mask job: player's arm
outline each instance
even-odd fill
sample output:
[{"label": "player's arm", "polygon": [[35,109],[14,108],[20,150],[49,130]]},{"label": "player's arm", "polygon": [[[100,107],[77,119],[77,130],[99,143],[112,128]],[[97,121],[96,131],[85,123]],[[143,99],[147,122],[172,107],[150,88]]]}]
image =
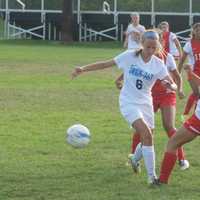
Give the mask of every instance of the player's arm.
[{"label": "player's arm", "polygon": [[177,85],[177,89],[178,95],[180,99],[184,98],[185,95],[184,95],[182,83],[182,78],[176,68],[175,70],[171,71],[172,76],[174,80]]},{"label": "player's arm", "polygon": [[192,69],[191,65],[185,64],[184,66],[185,72],[186,70],[188,80],[193,80],[199,87],[200,85],[200,77],[193,72]]},{"label": "player's arm", "polygon": [[178,70],[180,74],[181,72],[183,67],[183,63],[184,63],[186,59],[188,54],[184,51],[183,52],[178,64]]},{"label": "player's arm", "polygon": [[118,89],[121,89],[123,85],[123,80],[124,76],[123,78],[123,73],[115,80],[115,84]]},{"label": "player's arm", "polygon": [[78,76],[79,75],[83,74],[83,73],[91,71],[100,70],[111,67],[116,64],[115,63],[115,62],[112,58],[111,60],[103,61],[98,62],[90,64],[80,67],[76,67],[71,74],[72,78],[72,79]]},{"label": "player's arm", "polygon": [[125,48],[129,47],[128,46],[128,37],[129,35],[126,31],[125,34],[125,40],[123,46]]},{"label": "player's arm", "polygon": [[182,48],[180,43],[178,39],[176,38],[175,37],[174,42],[175,43],[177,50],[178,48],[180,59],[182,56]]}]

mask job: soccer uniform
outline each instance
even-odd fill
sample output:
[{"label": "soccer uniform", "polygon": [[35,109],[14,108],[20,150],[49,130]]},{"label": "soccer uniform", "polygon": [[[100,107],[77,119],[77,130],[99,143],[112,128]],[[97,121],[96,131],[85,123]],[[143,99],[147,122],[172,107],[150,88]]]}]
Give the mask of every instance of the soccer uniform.
[{"label": "soccer uniform", "polygon": [[164,49],[165,51],[170,53],[171,54],[176,58],[180,56],[179,53],[179,52],[175,44],[174,39],[178,38],[177,37],[176,34],[175,34],[171,32],[164,32],[163,35],[163,41],[164,45],[163,43]]},{"label": "soccer uniform", "polygon": [[[175,92],[168,89],[164,86],[162,84],[160,80],[157,80],[152,89],[153,104],[154,112],[157,112],[159,108],[161,108],[167,106],[172,106],[176,105],[176,94]],[[176,69],[176,64],[174,59],[172,55],[168,53],[166,54],[168,55],[164,55],[165,65],[168,71],[169,72],[170,72]]]},{"label": "soccer uniform", "polygon": [[133,24],[129,24],[127,29],[126,34],[128,34],[128,49],[137,49],[141,47],[140,41],[137,41],[135,37],[134,39],[134,35],[131,33],[135,32],[140,34],[140,35],[144,33],[145,31],[145,27],[139,24],[140,25],[134,26]]},{"label": "soccer uniform", "polygon": [[193,39],[191,40],[185,44],[184,49],[183,47],[184,52],[188,54],[188,59],[189,65],[190,63],[193,67],[193,72],[199,76],[200,76],[200,42],[199,40],[195,40]]},{"label": "soccer uniform", "polygon": [[195,113],[184,123],[184,127],[192,132],[197,134],[200,135],[200,100],[198,100],[197,105],[195,111]]},{"label": "soccer uniform", "polygon": [[151,90],[153,86],[157,79],[163,80],[168,74],[167,70],[164,65],[163,61],[157,57],[153,55],[149,62],[145,63],[142,58],[141,55],[137,56],[136,55],[134,50],[128,50],[114,58],[116,64],[119,68],[123,70],[124,76],[124,83],[122,88],[120,94],[119,100],[120,110],[125,119],[131,124],[138,119],[143,119],[150,128],[154,128],[154,116],[152,100]]}]

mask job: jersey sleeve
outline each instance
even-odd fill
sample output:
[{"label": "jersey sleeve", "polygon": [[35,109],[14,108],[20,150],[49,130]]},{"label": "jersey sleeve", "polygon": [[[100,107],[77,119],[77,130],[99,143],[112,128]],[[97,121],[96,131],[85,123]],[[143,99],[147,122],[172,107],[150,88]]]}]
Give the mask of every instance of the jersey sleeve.
[{"label": "jersey sleeve", "polygon": [[141,25],[141,33],[144,33],[146,31],[145,27]]},{"label": "jersey sleeve", "polygon": [[128,58],[128,56],[130,52],[128,50],[124,52],[123,52],[114,58],[114,61],[118,68],[124,70],[127,65],[126,66],[126,61]]},{"label": "jersey sleeve", "polygon": [[163,62],[160,62],[160,69],[161,69],[158,74],[157,77],[157,79],[162,80],[167,76],[169,76],[169,75],[168,71]]},{"label": "jersey sleeve", "polygon": [[170,31],[170,36],[171,40],[173,40],[177,38],[176,34],[171,32]]},{"label": "jersey sleeve", "polygon": [[130,34],[128,33],[132,32],[132,26],[133,25],[129,24],[126,31],[126,34]]},{"label": "jersey sleeve", "polygon": [[183,51],[188,54],[191,54],[192,52],[191,42],[190,41],[186,43],[183,48]]},{"label": "jersey sleeve", "polygon": [[170,54],[167,55],[166,64],[168,71],[172,71],[176,69],[177,67],[176,68],[176,63],[174,57]]}]

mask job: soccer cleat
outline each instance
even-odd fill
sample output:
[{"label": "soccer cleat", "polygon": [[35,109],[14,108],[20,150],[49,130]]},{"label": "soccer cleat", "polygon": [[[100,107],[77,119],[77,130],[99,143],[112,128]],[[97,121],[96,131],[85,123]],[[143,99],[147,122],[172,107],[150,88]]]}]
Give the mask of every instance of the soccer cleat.
[{"label": "soccer cleat", "polygon": [[129,160],[130,165],[131,165],[134,172],[135,173],[137,174],[141,172],[140,163],[136,161],[135,162],[134,154],[129,154],[128,158]]},{"label": "soccer cleat", "polygon": [[179,160],[179,165],[181,170],[185,170],[189,168],[189,164],[188,160]]},{"label": "soccer cleat", "polygon": [[151,186],[161,186],[162,183],[160,181],[157,177],[149,177],[148,180],[148,184]]}]

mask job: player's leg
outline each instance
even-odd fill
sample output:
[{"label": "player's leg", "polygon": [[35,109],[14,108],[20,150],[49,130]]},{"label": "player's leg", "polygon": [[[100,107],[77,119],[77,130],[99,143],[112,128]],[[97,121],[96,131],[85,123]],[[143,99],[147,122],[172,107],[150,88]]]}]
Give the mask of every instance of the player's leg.
[{"label": "player's leg", "polygon": [[[176,133],[175,123],[175,119],[176,109],[175,105],[169,105],[167,106],[163,106],[161,109],[162,118],[163,126],[169,138]],[[188,169],[189,167],[189,163],[185,158],[185,154],[182,146],[180,147],[179,147],[177,151],[177,155],[179,163],[180,166],[182,170]]]},{"label": "player's leg", "polygon": [[186,115],[189,114],[189,113],[191,109],[196,103],[199,97],[199,92],[200,94],[198,86],[195,84],[193,80],[190,80],[189,83],[191,87],[193,92],[192,92],[188,98],[187,102],[184,109],[184,113],[182,114]]},{"label": "player's leg", "polygon": [[141,147],[146,169],[147,170],[148,178],[149,183],[153,183],[157,176],[156,177],[155,166],[155,153],[153,143],[153,135],[151,130],[146,124],[143,119],[137,119],[133,124],[133,126],[138,133],[140,133],[140,138],[142,146]]},{"label": "player's leg", "polygon": [[161,164],[160,174],[160,178],[159,178],[161,183],[166,183],[167,185],[170,176],[172,172],[174,166],[176,162],[177,157],[176,154],[177,148],[183,145],[184,144],[189,142],[194,139],[197,135],[183,126],[169,139],[167,146],[166,153],[165,151],[164,157]]}]

